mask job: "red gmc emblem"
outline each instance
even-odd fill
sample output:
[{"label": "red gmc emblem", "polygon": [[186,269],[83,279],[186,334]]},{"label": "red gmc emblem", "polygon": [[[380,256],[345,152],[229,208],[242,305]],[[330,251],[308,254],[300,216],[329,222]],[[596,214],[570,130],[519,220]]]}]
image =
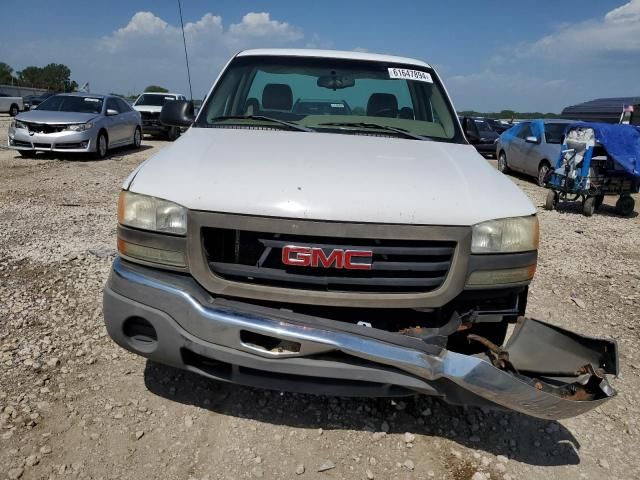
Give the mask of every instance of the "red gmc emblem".
[{"label": "red gmc emblem", "polygon": [[[288,245],[282,248],[282,263],[288,265],[294,266],[330,268],[360,270],[372,270],[372,251],[362,250],[352,250],[334,249],[327,255],[322,248]],[[354,258],[365,259],[358,262],[353,262]]]}]

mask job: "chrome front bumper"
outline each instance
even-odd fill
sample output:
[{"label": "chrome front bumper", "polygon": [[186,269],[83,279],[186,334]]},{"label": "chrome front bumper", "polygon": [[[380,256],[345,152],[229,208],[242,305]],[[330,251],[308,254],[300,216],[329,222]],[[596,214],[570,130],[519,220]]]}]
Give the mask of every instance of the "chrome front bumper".
[{"label": "chrome front bumper", "polygon": [[116,259],[104,293],[104,317],[109,334],[122,347],[156,361],[193,371],[216,379],[274,389],[355,395],[404,395],[416,392],[441,396],[453,403],[503,407],[541,418],[554,419],[576,416],[600,405],[616,395],[603,376],[618,372],[616,343],[612,341],[587,338],[532,319],[521,319],[504,349],[509,352],[508,369],[484,355],[470,356],[450,351],[415,338],[372,328],[212,297],[189,276],[143,267]]},{"label": "chrome front bumper", "polygon": [[76,132],[68,131],[49,133],[42,133],[30,132],[25,129],[11,127],[8,132],[8,148],[18,150],[52,151],[59,152],[80,153],[89,152],[95,150],[95,143],[96,131],[92,129],[82,132]]}]

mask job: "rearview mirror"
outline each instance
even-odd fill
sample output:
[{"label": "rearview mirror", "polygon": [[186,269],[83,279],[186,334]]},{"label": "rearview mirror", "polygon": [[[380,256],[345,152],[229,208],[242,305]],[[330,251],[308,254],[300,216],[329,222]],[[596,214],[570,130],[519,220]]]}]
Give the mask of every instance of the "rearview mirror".
[{"label": "rearview mirror", "polygon": [[317,86],[334,90],[347,88],[355,86],[355,80],[353,77],[332,75],[318,77]]},{"label": "rearview mirror", "polygon": [[165,125],[169,126],[184,127],[189,127],[195,120],[194,106],[191,101],[183,100],[173,100],[165,103],[162,108],[160,115],[160,122]]},{"label": "rearview mirror", "polygon": [[537,137],[533,136],[529,136],[525,138],[526,143],[532,143],[536,144],[539,142]]},{"label": "rearview mirror", "polygon": [[107,109],[106,115],[108,116],[112,116],[120,114],[119,113],[117,110],[113,109]]}]

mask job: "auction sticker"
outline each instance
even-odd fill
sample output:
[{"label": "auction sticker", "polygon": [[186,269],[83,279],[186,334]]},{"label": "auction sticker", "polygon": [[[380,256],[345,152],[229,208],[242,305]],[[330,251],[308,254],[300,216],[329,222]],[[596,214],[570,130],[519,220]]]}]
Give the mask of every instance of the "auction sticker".
[{"label": "auction sticker", "polygon": [[425,82],[429,83],[433,83],[432,77],[429,73],[421,71],[415,70],[395,68],[388,68],[389,76],[391,78],[398,79],[413,80]]}]

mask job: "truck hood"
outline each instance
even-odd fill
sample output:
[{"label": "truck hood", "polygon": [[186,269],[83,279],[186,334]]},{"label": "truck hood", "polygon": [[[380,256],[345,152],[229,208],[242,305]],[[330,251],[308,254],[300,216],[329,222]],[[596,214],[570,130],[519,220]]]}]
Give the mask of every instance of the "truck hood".
[{"label": "truck hood", "polygon": [[386,137],[339,134],[221,128],[191,128],[178,140],[155,155],[128,178],[124,186],[134,192],[160,197],[180,204],[190,209],[261,216],[352,222],[440,225],[470,225],[491,219],[535,214],[535,209],[526,195],[507,178],[492,167],[469,145]]},{"label": "truck hood", "polygon": [[68,112],[41,110],[35,110],[19,114],[15,119],[22,121],[38,123],[57,124],[76,124],[85,123],[99,116],[99,114],[91,113]]},{"label": "truck hood", "polygon": [[162,106],[144,105],[138,105],[133,107],[136,111],[143,112],[159,113],[162,110]]}]

